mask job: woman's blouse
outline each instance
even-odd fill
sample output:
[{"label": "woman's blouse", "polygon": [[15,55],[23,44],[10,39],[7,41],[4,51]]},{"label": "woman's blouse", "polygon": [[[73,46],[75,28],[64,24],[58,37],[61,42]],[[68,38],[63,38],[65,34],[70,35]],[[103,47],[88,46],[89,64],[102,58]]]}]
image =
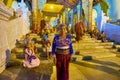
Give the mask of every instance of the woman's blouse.
[{"label": "woman's blouse", "polygon": [[72,45],[71,36],[70,35],[66,35],[66,38],[64,40],[60,39],[59,35],[55,35],[52,45],[52,54],[53,56],[56,52],[55,53],[56,49],[56,48],[61,49],[69,49],[70,51],[71,56],[73,53],[73,49]]}]

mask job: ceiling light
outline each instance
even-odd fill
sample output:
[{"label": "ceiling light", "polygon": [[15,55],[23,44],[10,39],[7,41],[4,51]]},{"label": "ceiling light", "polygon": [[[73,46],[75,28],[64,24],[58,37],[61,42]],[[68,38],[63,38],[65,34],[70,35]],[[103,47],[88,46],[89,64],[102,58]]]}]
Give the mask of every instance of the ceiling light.
[{"label": "ceiling light", "polygon": [[51,5],[50,8],[53,9],[53,5]]}]

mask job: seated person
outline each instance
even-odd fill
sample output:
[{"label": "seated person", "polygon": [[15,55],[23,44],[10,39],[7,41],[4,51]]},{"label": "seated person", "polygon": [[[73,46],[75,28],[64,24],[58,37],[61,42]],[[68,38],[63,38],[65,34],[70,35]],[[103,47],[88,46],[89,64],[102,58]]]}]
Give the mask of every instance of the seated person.
[{"label": "seated person", "polygon": [[46,54],[47,52],[47,57],[50,58],[53,56],[51,55],[52,53],[51,43],[48,43],[46,49],[47,47],[46,51],[47,49]]},{"label": "seated person", "polygon": [[97,39],[98,37],[99,32],[97,28],[95,27],[93,31],[93,37]]},{"label": "seated person", "polygon": [[47,47],[45,46],[51,41],[48,40],[48,36],[47,35],[43,35],[42,40],[43,47]]},{"label": "seated person", "polygon": [[26,38],[25,36],[23,43],[25,46],[27,43],[31,43],[31,39],[29,34],[26,34]]},{"label": "seated person", "polygon": [[94,36],[93,32],[90,28],[88,31],[88,33],[89,33],[91,38],[95,37]]},{"label": "seated person", "polygon": [[32,45],[28,43],[26,46],[25,53],[25,60],[23,60],[23,66],[29,68],[33,68],[39,66],[40,62],[40,61],[37,56],[36,57],[33,49],[31,46]]},{"label": "seated person", "polygon": [[31,45],[31,46],[35,53],[37,52],[37,48],[32,40]]},{"label": "seated person", "polygon": [[48,41],[48,37],[45,35],[43,35],[42,44],[44,48],[45,46],[45,51],[48,58],[50,58],[51,52],[51,43],[49,39]]},{"label": "seated person", "polygon": [[50,33],[53,33],[54,32],[53,27],[52,25],[50,28]]},{"label": "seated person", "polygon": [[101,40],[101,34],[99,32],[97,40]]},{"label": "seated person", "polygon": [[100,33],[101,39],[102,42],[106,42],[106,38],[103,30],[101,34]]}]

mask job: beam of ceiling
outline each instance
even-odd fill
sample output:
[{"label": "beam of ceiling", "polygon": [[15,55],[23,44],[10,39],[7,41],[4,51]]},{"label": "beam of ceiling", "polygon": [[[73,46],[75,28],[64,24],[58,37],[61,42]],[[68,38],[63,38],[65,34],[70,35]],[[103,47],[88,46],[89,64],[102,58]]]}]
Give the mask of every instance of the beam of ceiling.
[{"label": "beam of ceiling", "polygon": [[58,1],[56,0],[48,0],[45,2],[50,3],[56,3]]},{"label": "beam of ceiling", "polygon": [[46,16],[57,17],[59,15],[57,13],[45,12],[42,13]]}]

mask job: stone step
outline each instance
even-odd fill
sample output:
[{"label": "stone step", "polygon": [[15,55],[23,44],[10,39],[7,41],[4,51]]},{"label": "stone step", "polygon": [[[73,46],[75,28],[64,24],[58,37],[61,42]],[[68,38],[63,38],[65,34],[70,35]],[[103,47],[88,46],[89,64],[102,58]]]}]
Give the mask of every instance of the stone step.
[{"label": "stone step", "polygon": [[14,53],[23,53],[23,48],[19,48],[15,47],[14,50],[13,48],[11,52]]},{"label": "stone step", "polygon": [[33,33],[31,33],[30,36],[37,36],[37,34]]},{"label": "stone step", "polygon": [[101,56],[112,54],[117,55],[115,53],[108,51],[107,52],[103,52],[105,53],[101,52],[89,53],[82,53],[79,55],[86,56],[98,56],[103,55]]},{"label": "stone step", "polygon": [[91,54],[102,52],[102,53],[107,52],[116,52],[118,50],[114,49],[82,49],[78,51],[80,52],[80,54],[90,53]]},{"label": "stone step", "polygon": [[102,53],[96,53],[92,54],[88,53],[87,54],[73,55],[72,57],[73,62],[74,61],[87,60],[91,60],[101,58],[114,57],[118,56],[117,55],[111,52],[106,52]]},{"label": "stone step", "polygon": [[38,48],[42,47],[42,44],[35,43],[35,46]]},{"label": "stone step", "polygon": [[116,53],[116,56],[119,57],[120,57],[120,52]]},{"label": "stone step", "polygon": [[20,39],[24,39],[26,36],[27,35],[23,35]]},{"label": "stone step", "polygon": [[104,52],[106,53],[102,53],[102,55],[97,55],[100,53],[92,55],[93,60],[94,59],[101,58],[111,57],[115,57],[116,55],[116,54],[108,52]]},{"label": "stone step", "polygon": [[78,43],[73,43],[76,44],[81,44],[79,45],[83,44],[87,45],[85,44],[96,45],[101,45],[106,46],[104,45],[109,46],[113,46],[115,44],[112,42],[108,42],[104,43],[100,42],[81,42],[81,41]]},{"label": "stone step", "polygon": [[102,43],[78,43],[80,44],[75,43],[75,44],[72,45],[75,46],[111,46],[112,48],[113,44],[109,44],[108,42],[108,44]]},{"label": "stone step", "polygon": [[86,35],[83,35],[83,37],[92,37],[88,34],[84,34]]},{"label": "stone step", "polygon": [[[70,66],[69,71],[69,80],[89,80],[84,76],[86,75],[84,75],[79,71],[81,70],[77,70],[79,69],[73,65],[75,64],[71,63],[70,62],[69,68]],[[56,68],[57,67],[53,66],[53,72],[51,76],[51,79],[49,80],[57,80],[56,75],[57,75],[56,72]]]},{"label": "stone step", "polygon": [[104,43],[100,43],[99,45],[104,45],[109,46],[113,46],[115,44],[112,42],[108,42]]},{"label": "stone step", "polygon": [[41,41],[43,39],[39,37],[40,38],[36,38],[36,40]]},{"label": "stone step", "polygon": [[69,70],[69,74],[70,74],[69,80],[88,80],[86,76],[72,63],[71,62],[69,68],[70,66]]},{"label": "stone step", "polygon": [[16,59],[16,54],[15,53],[11,53],[10,56],[10,60]]},{"label": "stone step", "polygon": [[[90,43],[95,42],[101,42],[101,40],[81,40],[78,42],[82,42],[80,43],[85,42],[83,43],[88,42],[92,42]],[[73,38],[72,41],[75,41]],[[78,43],[77,41],[76,43]]]},{"label": "stone step", "polygon": [[[84,35],[83,34],[83,38],[85,36],[87,37],[90,37],[90,34],[86,34]],[[72,36],[76,36],[76,34],[72,34],[71,36],[74,35]]]},{"label": "stone step", "polygon": [[25,38],[21,38],[19,42],[22,43],[23,43],[24,39]]},{"label": "stone step", "polygon": [[80,49],[102,49],[106,48],[107,49],[111,49],[113,47],[111,46],[101,46],[95,45],[93,46],[89,45],[85,46],[81,46],[73,45],[73,49],[77,50]]},{"label": "stone step", "polygon": [[120,49],[120,45],[119,46],[118,44],[114,46],[118,49]]},{"label": "stone step", "polygon": [[[81,38],[83,39],[79,41],[94,41],[92,40],[96,41],[96,39],[88,38]],[[74,41],[76,41],[76,39],[74,38],[71,39]],[[100,39],[99,41],[101,41]]]},{"label": "stone step", "polygon": [[82,40],[92,40],[94,39],[90,38],[83,37]]},{"label": "stone step", "polygon": [[76,61],[81,61],[83,58],[83,56],[79,55],[73,55],[71,59],[73,62]]},{"label": "stone step", "polygon": [[40,36],[30,36],[31,40],[33,38],[40,38]]},{"label": "stone step", "polygon": [[90,34],[85,34],[85,36],[90,36]]},{"label": "stone step", "polygon": [[[36,34],[32,33],[31,35],[30,33],[30,38],[39,38],[40,36]],[[21,40],[25,40],[24,39],[26,36],[27,35],[23,35],[21,38]]]},{"label": "stone step", "polygon": [[[40,37],[38,38],[32,38],[31,37],[32,41],[36,42],[37,40],[37,42],[42,40],[41,39]],[[18,42],[23,44],[24,39],[19,39],[21,40]]]}]

